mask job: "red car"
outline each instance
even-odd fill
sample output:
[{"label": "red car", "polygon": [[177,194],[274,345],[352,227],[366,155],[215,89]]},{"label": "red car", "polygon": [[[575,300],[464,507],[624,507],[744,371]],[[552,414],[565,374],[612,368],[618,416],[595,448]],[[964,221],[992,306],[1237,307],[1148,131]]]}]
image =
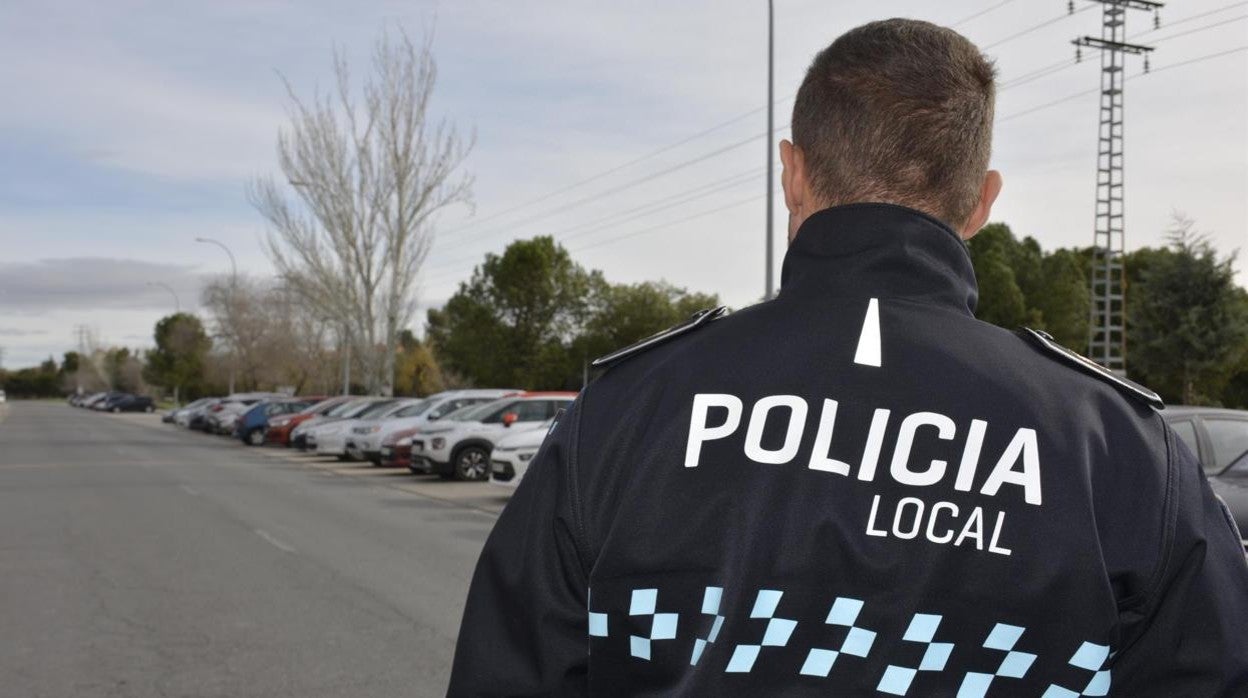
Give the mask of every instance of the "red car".
[{"label": "red car", "polygon": [[278,416],[269,420],[265,436],[266,443],[273,443],[285,446],[290,446],[290,436],[295,427],[304,421],[327,411],[347,400],[355,398],[349,396],[338,396],[327,398],[305,398],[311,400],[319,400],[302,411],[292,414]]},{"label": "red car", "polygon": [[412,437],[420,431],[420,427],[398,431],[386,437],[382,443],[380,453],[382,467],[411,468],[411,449]]}]

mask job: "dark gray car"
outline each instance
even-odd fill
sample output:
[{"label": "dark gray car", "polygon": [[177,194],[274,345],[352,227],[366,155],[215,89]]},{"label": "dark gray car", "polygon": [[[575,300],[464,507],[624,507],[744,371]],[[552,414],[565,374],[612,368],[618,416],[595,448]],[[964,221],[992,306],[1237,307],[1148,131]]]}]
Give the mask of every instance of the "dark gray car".
[{"label": "dark gray car", "polygon": [[[1201,407],[1175,406],[1166,408],[1162,414],[1173,429],[1199,459],[1208,477],[1212,488],[1227,504],[1243,536],[1248,529],[1248,411]],[[1248,550],[1248,540],[1244,545]]]}]

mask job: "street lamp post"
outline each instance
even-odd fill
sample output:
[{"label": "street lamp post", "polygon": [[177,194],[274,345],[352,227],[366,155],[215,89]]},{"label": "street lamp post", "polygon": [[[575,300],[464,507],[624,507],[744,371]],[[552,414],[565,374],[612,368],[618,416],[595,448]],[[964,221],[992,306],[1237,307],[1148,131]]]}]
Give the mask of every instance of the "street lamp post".
[{"label": "street lamp post", "polygon": [[767,97],[766,172],[766,238],[765,259],[766,267],[765,280],[765,299],[770,300],[774,294],[774,259],[773,226],[774,189],[773,184],[773,144],[772,140],[774,127],[774,0],[768,0],[768,64]]},{"label": "street lamp post", "polygon": [[147,282],[148,286],[160,287],[169,292],[172,296],[175,302],[175,313],[181,314],[180,302],[179,298],[175,290],[169,285],[162,282]]},{"label": "street lamp post", "polygon": [[[237,282],[237,266],[235,258],[230,249],[223,243],[214,239],[202,237],[195,237],[196,242],[215,245],[224,250],[230,259],[231,267],[231,280],[229,298],[229,312],[232,321]],[[232,346],[232,351],[228,390],[229,394],[234,394],[237,357],[237,349]]]}]

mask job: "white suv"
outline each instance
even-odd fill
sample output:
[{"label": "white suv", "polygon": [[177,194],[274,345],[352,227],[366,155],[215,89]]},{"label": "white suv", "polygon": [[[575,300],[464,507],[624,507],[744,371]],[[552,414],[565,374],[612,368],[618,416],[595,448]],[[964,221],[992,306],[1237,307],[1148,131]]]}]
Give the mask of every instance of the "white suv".
[{"label": "white suv", "polygon": [[385,438],[394,433],[436,421],[462,408],[491,401],[521,392],[508,389],[472,389],[449,391],[430,395],[419,403],[404,408],[385,418],[360,420],[352,427],[346,443],[348,452],[359,453],[362,459],[368,460],[379,466],[381,462],[381,446]]},{"label": "white suv", "polygon": [[504,437],[497,441],[491,453],[491,483],[511,489],[517,487],[524,475],[531,460],[535,457],[551,428],[553,419],[531,429],[527,429]]},{"label": "white suv", "polygon": [[447,479],[482,481],[489,479],[489,458],[494,442],[511,433],[513,425],[536,425],[551,419],[561,410],[569,406],[576,397],[576,393],[566,392],[523,393],[515,398],[504,398],[481,407],[469,420],[425,427],[412,441],[412,470],[435,473]]}]

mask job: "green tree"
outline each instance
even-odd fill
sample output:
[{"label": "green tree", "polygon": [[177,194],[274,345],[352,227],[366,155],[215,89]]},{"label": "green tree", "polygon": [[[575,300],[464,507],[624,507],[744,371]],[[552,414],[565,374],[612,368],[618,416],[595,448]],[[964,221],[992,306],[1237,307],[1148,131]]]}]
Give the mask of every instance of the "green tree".
[{"label": "green tree", "polygon": [[467,283],[463,283],[442,309],[429,311],[426,334],[443,365],[480,385],[527,388],[560,387],[569,371],[570,356],[567,348],[584,322],[595,288],[601,284],[600,274],[588,272],[573,261],[566,250],[549,236],[513,242],[501,255],[489,254]]},{"label": "green tree", "polygon": [[211,342],[198,316],[186,313],[177,313],[163,318],[155,324],[154,337],[156,347],[147,352],[145,372],[146,380],[173,390],[176,397],[195,397],[201,393],[206,356],[211,347]]},{"label": "green tree", "polygon": [[1082,351],[1087,341],[1089,313],[1089,284],[1083,261],[1078,252],[1059,248],[1041,260],[1041,274],[1045,282],[1041,288],[1027,296],[1027,300],[1038,314],[1041,327],[1048,332],[1061,344]]},{"label": "green tree", "polygon": [[1010,329],[1026,326],[1047,331],[1060,343],[1081,350],[1087,341],[1088,287],[1086,252],[1060,249],[1046,255],[1034,237],[1017,239],[1009,227],[1002,223],[993,223],[984,227],[968,244],[980,291],[976,315],[982,320]]},{"label": "green tree", "polygon": [[1218,401],[1248,347],[1248,304],[1243,301],[1244,291],[1234,285],[1234,255],[1220,258],[1206,238],[1193,232],[1193,222],[1177,216],[1169,234],[1170,242],[1168,249],[1141,256],[1148,263],[1140,272],[1128,305],[1130,340],[1127,357],[1129,370],[1167,398],[1189,404]]},{"label": "green tree", "polygon": [[1035,245],[1035,258],[1017,240],[1008,226],[1002,223],[993,223],[986,226],[969,241],[968,245],[979,288],[979,298],[975,315],[980,319],[1010,329],[1030,323],[1024,285],[1034,285],[1041,276],[1039,269],[1039,247]]},{"label": "green tree", "polygon": [[577,344],[581,359],[591,359],[627,345],[677,324],[699,310],[718,305],[718,297],[712,294],[692,293],[665,282],[644,282],[630,285],[613,285],[602,288],[596,300],[594,309]]},{"label": "green tree", "polygon": [[5,391],[7,396],[17,398],[33,398],[56,397],[61,395],[58,367],[54,359],[50,357],[38,366],[0,373],[0,387]]}]

